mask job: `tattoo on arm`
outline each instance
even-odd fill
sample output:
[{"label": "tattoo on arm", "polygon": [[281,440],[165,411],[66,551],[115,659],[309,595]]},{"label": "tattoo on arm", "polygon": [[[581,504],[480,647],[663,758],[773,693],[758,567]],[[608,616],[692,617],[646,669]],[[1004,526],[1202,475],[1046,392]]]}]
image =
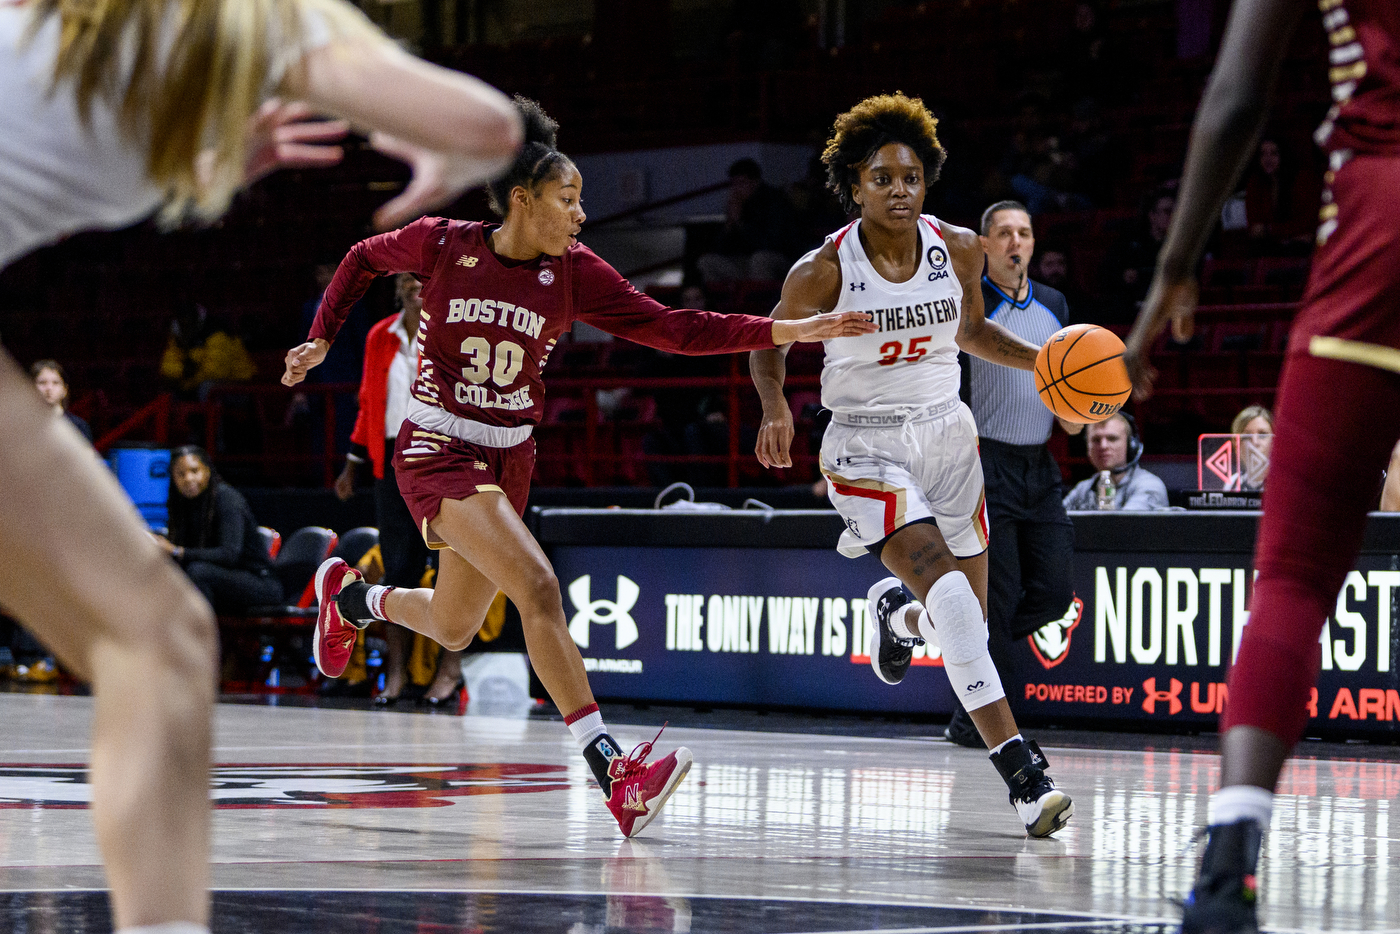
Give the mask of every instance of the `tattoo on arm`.
[{"label": "tattoo on arm", "polygon": [[1004,332],[995,333],[993,344],[995,350],[1001,355],[1012,359],[1023,360],[1035,360],[1035,353],[1031,352],[1025,346],[1012,336]]}]

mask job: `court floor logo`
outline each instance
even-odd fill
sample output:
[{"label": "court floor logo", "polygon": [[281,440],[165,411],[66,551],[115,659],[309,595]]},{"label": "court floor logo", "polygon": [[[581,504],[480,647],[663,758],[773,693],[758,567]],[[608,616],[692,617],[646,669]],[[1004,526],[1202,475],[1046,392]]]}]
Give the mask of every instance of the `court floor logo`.
[{"label": "court floor logo", "polygon": [[[566,766],[522,763],[491,764],[259,765],[220,765],[211,769],[210,798],[214,807],[223,809],[412,808],[449,806],[454,798],[472,795],[554,791],[567,789]],[[0,767],[0,809],[55,808],[85,808],[92,802],[92,790],[87,765],[27,765]]]}]

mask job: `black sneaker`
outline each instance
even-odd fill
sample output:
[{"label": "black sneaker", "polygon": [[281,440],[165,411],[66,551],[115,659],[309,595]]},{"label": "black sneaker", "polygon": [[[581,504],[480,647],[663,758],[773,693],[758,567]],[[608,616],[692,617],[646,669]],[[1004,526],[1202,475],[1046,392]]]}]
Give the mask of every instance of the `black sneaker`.
[{"label": "black sneaker", "polygon": [[1025,826],[1027,834],[1034,837],[1047,837],[1065,826],[1074,812],[1071,797],[1055,789],[1053,782],[1045,773],[1048,763],[1035,742],[1016,741],[989,757],[1008,786],[1010,803],[1014,806]]},{"label": "black sneaker", "polygon": [[1184,905],[1181,934],[1257,934],[1256,895],[1255,873],[1263,835],[1258,821],[1246,819],[1234,823],[1210,826],[1206,830],[1207,842],[1197,882]]},{"label": "black sneaker", "polygon": [[986,745],[980,733],[965,708],[955,700],[955,709],[952,718],[944,731],[944,738],[955,744],[969,748],[985,750]]},{"label": "black sneaker", "polygon": [[913,647],[924,644],[922,639],[904,639],[896,636],[890,625],[891,616],[897,610],[908,604],[910,600],[897,577],[888,577],[874,584],[868,591],[868,610],[873,623],[867,649],[871,665],[879,679],[890,685],[901,683],[912,661]]}]

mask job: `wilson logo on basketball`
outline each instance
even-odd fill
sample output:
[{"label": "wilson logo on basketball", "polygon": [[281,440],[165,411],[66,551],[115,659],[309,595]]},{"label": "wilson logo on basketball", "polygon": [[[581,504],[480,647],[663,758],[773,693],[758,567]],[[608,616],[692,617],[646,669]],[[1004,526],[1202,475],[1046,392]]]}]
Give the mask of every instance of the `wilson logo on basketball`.
[{"label": "wilson logo on basketball", "polygon": [[1083,324],[1069,326],[1056,333],[1039,351],[1034,368],[1036,389],[1043,403],[1057,416],[1067,421],[1084,424],[1101,421],[1115,414],[1128,399],[1132,388],[1123,359],[1124,345],[1114,333],[1098,326]]},{"label": "wilson logo on basketball", "polygon": [[[224,765],[211,768],[210,799],[215,808],[413,808],[449,806],[452,798],[474,795],[554,791],[568,788],[565,765],[507,763],[501,764],[385,765]],[[0,768],[0,809],[55,808],[86,808],[92,801],[92,790],[86,765],[25,765]]]}]

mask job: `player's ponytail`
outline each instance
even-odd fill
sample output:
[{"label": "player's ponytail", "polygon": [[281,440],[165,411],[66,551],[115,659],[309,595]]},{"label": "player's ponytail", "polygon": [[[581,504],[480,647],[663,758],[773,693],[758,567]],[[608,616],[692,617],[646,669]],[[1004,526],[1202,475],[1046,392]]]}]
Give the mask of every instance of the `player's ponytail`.
[{"label": "player's ponytail", "polygon": [[524,128],[524,142],[518,156],[505,173],[487,186],[489,206],[499,217],[504,217],[509,210],[510,193],[517,185],[532,191],[540,184],[556,177],[567,167],[572,167],[572,161],[557,149],[558,123],[546,114],[539,103],[517,94],[513,103],[522,117]]},{"label": "player's ponytail", "polygon": [[31,37],[53,17],[59,17],[59,41],[53,77],[55,92],[73,93],[84,120],[90,119],[93,100],[104,99],[117,115],[119,129],[129,142],[145,148],[147,176],[166,192],[162,221],[173,223],[185,218],[212,219],[222,213],[244,178],[247,121],[299,64],[307,20],[314,17],[333,37],[389,42],[363,15],[342,0],[35,0]]}]

